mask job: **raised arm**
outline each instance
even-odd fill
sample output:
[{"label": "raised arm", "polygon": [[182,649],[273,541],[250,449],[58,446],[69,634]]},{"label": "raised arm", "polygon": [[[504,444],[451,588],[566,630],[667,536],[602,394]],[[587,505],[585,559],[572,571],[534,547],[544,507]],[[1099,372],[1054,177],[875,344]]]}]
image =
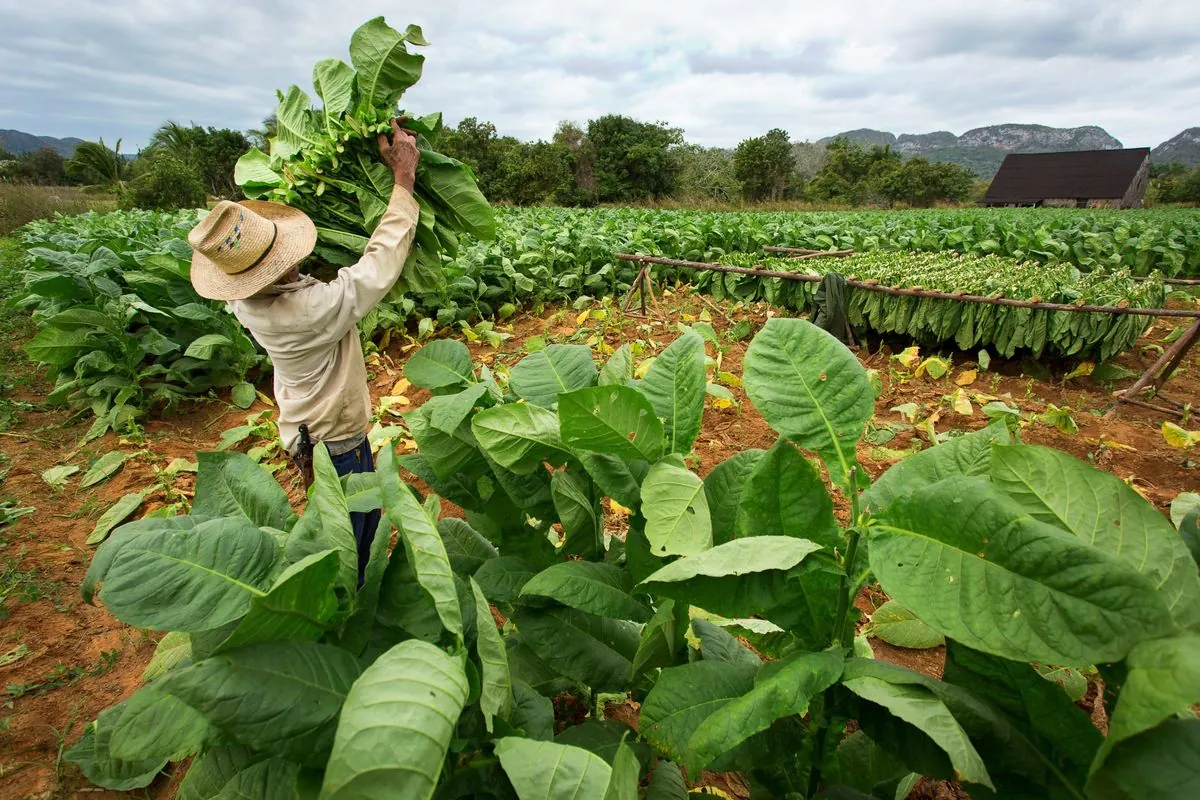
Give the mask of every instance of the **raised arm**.
[{"label": "raised arm", "polygon": [[379,147],[383,159],[393,170],[394,186],[388,206],[368,242],[361,259],[354,265],[340,270],[336,279],[312,290],[312,320],[315,331],[321,338],[338,340],[383,299],[399,278],[413,242],[419,215],[419,207],[412,195],[419,152],[416,147],[413,134],[392,122],[393,140],[389,143],[386,136],[379,135]]}]

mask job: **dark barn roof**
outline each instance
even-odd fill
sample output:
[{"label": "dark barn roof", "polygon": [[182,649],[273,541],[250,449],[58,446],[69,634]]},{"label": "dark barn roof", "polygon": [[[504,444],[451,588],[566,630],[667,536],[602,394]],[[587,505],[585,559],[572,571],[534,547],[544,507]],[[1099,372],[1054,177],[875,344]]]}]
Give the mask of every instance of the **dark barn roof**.
[{"label": "dark barn roof", "polygon": [[986,203],[1029,203],[1054,198],[1097,199],[1119,199],[1124,197],[1150,151],[1149,148],[1060,152],[1007,155],[984,197]]}]

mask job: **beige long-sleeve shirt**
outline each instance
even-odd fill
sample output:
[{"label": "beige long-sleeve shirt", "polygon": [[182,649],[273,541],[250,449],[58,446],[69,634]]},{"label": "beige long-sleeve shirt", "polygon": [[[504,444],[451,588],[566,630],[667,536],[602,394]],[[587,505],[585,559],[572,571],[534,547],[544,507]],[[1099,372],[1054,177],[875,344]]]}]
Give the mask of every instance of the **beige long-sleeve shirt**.
[{"label": "beige long-sleeve shirt", "polygon": [[410,193],[397,185],[386,210],[357,264],[340,270],[336,279],[326,284],[307,275],[293,283],[273,286],[249,299],[228,302],[231,311],[269,355],[273,363],[275,400],[279,409],[278,425],[284,446],[290,452],[294,451],[301,424],[306,424],[314,441],[344,442],[364,434],[370,421],[371,409],[363,353],[357,324],[389,291],[400,276],[414,237],[420,209]]}]

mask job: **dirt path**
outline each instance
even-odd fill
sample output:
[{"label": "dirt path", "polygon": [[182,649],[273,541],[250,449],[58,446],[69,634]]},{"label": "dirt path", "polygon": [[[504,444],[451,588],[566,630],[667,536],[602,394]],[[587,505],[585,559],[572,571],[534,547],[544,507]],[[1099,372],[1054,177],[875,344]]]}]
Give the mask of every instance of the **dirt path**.
[{"label": "dirt path", "polygon": [[[0,438],[0,473],[10,470],[0,486],[0,498],[38,509],[0,532],[0,687],[0,798],[117,797],[90,787],[60,756],[97,712],[134,692],[157,637],[122,625],[101,608],[84,605],[77,592],[94,548],[84,543],[100,514],[121,495],[153,488],[141,509],[145,513],[175,501],[191,491],[192,476],[185,472],[159,483],[156,473],[177,457],[193,461],[197,450],[215,449],[224,430],[243,423],[247,414],[272,410],[260,401],[249,413],[212,400],[148,425],[143,441],[122,440],[111,434],[77,450],[86,424],[67,425],[66,413],[21,411]],[[913,403],[918,422],[937,412],[935,431],[978,429],[988,422],[974,397],[971,416],[954,410],[950,399],[960,387],[968,397],[982,393],[1037,416],[1050,406],[1069,407],[1079,432],[1071,435],[1037,421],[1023,427],[1024,441],[1062,448],[1125,479],[1162,510],[1179,491],[1200,489],[1200,452],[1187,453],[1167,447],[1153,413],[1127,408],[1115,422],[1101,419],[1111,393],[1085,377],[1045,381],[1022,377],[1018,364],[995,361],[967,386],[956,382],[977,365],[964,359],[941,379],[917,378],[885,352],[861,351],[860,360],[879,374],[884,389],[876,404],[876,426],[859,450],[860,461],[875,477],[923,437],[892,408]],[[480,341],[469,344],[475,360],[499,369],[518,361],[531,338],[588,344],[599,354],[624,342],[638,342],[644,358],[673,340],[677,323],[708,322],[723,336],[740,320],[751,321],[755,330],[767,318],[766,306],[718,313],[691,296],[667,299],[670,318],[650,323],[612,313],[601,319],[569,309],[516,319],[498,349]],[[735,381],[724,381],[737,403],[724,409],[710,397],[696,449],[696,468],[702,475],[730,455],[749,448],[767,448],[776,439]],[[86,469],[95,458],[114,449],[138,453],[112,479],[91,490],[80,490],[78,474],[61,490],[52,490],[41,478],[42,471],[65,462]],[[410,347],[394,342],[381,357],[372,358],[372,395],[378,404],[401,376],[399,367]],[[1170,325],[1157,325],[1120,364],[1137,372],[1152,361]],[[935,675],[941,668],[937,651],[915,652],[880,646],[878,655]],[[1171,385],[1174,398],[1200,400],[1200,353],[1192,356]],[[722,345],[720,372],[739,376],[748,337]],[[9,398],[36,404],[48,388],[35,378],[21,385]],[[167,775],[151,787],[150,795],[169,797],[174,786]],[[408,390],[397,414],[424,401],[425,393]],[[294,498],[301,499],[295,477],[285,469],[278,476]]]}]

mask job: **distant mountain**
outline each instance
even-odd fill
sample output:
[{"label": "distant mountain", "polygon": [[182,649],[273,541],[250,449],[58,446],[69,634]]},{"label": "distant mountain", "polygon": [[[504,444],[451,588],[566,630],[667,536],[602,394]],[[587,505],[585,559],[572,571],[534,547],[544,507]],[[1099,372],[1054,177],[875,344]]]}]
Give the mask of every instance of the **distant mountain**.
[{"label": "distant mountain", "polygon": [[1168,164],[1176,162],[1191,166],[1200,165],[1200,127],[1193,127],[1185,130],[1151,150],[1152,161],[1159,164]]},{"label": "distant mountain", "polygon": [[971,170],[982,179],[991,179],[1008,153],[1050,152],[1076,150],[1121,149],[1122,143],[1099,127],[1057,128],[1039,125],[1009,123],[972,129],[960,136],[944,131],[921,134],[902,134],[898,137],[891,133],[868,129],[849,131],[819,140],[822,145],[841,137],[866,146],[886,145],[906,156],[922,156],[931,161],[956,163]]},{"label": "distant mountain", "polygon": [[14,155],[18,155],[43,149],[48,147],[56,151],[65,157],[70,157],[78,144],[85,140],[72,137],[62,139],[44,136],[38,136],[15,130],[0,130],[0,148]]}]

